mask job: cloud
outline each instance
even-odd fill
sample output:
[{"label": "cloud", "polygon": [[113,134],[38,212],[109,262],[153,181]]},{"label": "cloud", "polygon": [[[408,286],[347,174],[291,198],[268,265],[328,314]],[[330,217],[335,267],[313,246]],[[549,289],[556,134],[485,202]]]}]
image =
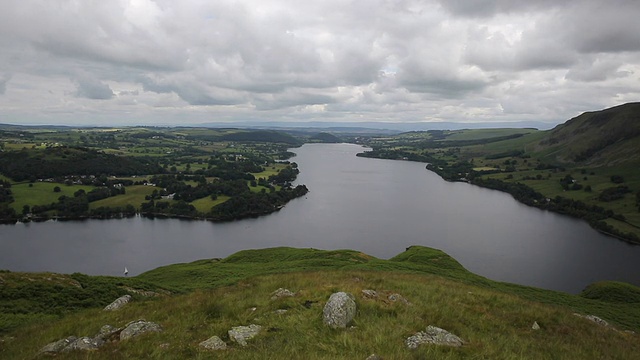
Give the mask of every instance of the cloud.
[{"label": "cloud", "polygon": [[229,122],[238,119],[362,121],[372,119],[391,121],[490,121],[531,120],[564,121],[582,111],[634,99],[640,96],[638,85],[640,70],[640,4],[631,0],[510,1],[504,0],[393,0],[297,2],[286,0],[205,1],[135,0],[89,1],[50,0],[0,1],[0,69],[14,77],[10,79],[0,78],[0,107],[14,119],[39,118],[49,123],[86,121],[93,118],[130,124],[133,120],[151,124],[170,119],[172,124],[211,121],[211,115]]},{"label": "cloud", "polygon": [[78,75],[75,79],[77,86],[76,96],[85,98],[90,99],[105,100],[110,99],[114,97],[114,93],[107,83],[106,84],[86,74]]},{"label": "cloud", "polygon": [[4,94],[6,91],[6,86],[12,76],[11,74],[2,74],[4,75],[0,76],[0,95]]}]

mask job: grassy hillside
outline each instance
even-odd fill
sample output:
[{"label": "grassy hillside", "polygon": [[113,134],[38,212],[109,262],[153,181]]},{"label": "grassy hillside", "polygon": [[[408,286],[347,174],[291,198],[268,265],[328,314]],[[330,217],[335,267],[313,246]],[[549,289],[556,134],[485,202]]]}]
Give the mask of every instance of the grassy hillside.
[{"label": "grassy hillside", "polygon": [[[224,259],[200,261],[163,267],[130,279],[103,277],[84,277],[83,287],[98,284],[114,285],[122,292],[125,285],[172,289],[174,295],[148,298],[140,296],[119,312],[105,312],[100,309],[109,301],[96,299],[96,308],[49,316],[47,323],[27,325],[0,336],[0,357],[4,359],[32,358],[43,345],[70,335],[92,336],[105,324],[120,326],[140,318],[159,323],[165,331],[111,344],[91,353],[75,352],[58,355],[63,359],[119,359],[142,358],[181,359],[187,358],[274,359],[363,359],[374,352],[388,359],[457,358],[612,358],[627,359],[640,357],[639,336],[622,330],[640,330],[640,288],[620,283],[597,283],[580,296],[490,281],[468,272],[456,261],[441,251],[422,247],[412,247],[390,260],[382,260],[354,251],[330,251],[284,248],[243,251]],[[350,329],[332,330],[322,324],[322,309],[329,295],[338,290],[354,294],[358,309]],[[433,325],[449,330],[467,342],[461,349],[424,345],[415,350],[407,350],[403,340],[428,326]],[[260,324],[264,330],[244,348],[234,345],[224,352],[212,352],[200,349],[197,345],[215,334],[230,343],[227,332],[232,326]],[[602,327],[575,314],[583,314],[594,314],[612,323],[616,327]],[[296,293],[294,297],[271,299],[272,292],[279,288],[286,288]],[[387,296],[398,293],[411,304],[390,301]],[[28,276],[36,282],[42,282],[32,274],[1,273],[0,276]],[[373,299],[362,296],[365,289],[378,291],[379,296]],[[540,331],[530,328],[535,321],[541,326]],[[27,301],[37,301],[25,292]],[[127,280],[138,284],[124,284]]]},{"label": "grassy hillside", "polygon": [[551,163],[564,164],[580,164],[593,167],[608,166],[613,166],[627,163],[636,164],[640,163],[640,103],[630,103],[599,111],[584,113],[549,131],[546,137],[538,143],[535,151],[541,154],[543,159]]}]

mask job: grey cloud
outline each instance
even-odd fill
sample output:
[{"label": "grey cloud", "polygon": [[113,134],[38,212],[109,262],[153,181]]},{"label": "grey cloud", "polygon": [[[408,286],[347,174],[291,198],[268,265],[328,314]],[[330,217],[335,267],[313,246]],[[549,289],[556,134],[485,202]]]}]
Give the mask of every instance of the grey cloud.
[{"label": "grey cloud", "polygon": [[87,75],[79,75],[75,80],[77,85],[77,89],[76,96],[90,99],[105,100],[110,99],[114,97],[114,93],[108,84],[102,82]]},{"label": "grey cloud", "polygon": [[453,14],[468,17],[489,17],[503,13],[523,12],[540,9],[547,9],[560,5],[565,1],[549,0],[475,0],[471,1],[465,0],[440,0],[440,5],[445,9]]},{"label": "grey cloud", "polygon": [[1,76],[0,77],[0,95],[5,94],[6,90],[6,86],[12,76],[11,74],[5,74]]}]

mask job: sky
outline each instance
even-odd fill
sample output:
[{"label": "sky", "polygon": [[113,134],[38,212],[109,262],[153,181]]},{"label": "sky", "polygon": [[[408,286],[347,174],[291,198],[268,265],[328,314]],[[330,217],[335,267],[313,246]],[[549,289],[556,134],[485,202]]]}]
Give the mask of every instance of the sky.
[{"label": "sky", "polygon": [[213,122],[365,122],[499,122],[538,121],[557,124],[585,112],[639,100],[640,91],[640,0],[427,0],[423,1],[399,0],[235,0],[1,0],[0,5],[0,123],[121,126],[126,125],[194,125]]}]

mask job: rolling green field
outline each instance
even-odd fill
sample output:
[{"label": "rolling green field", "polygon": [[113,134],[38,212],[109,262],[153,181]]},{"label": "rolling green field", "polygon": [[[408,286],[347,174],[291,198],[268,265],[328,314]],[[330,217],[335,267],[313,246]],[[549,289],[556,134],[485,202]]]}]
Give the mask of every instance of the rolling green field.
[{"label": "rolling green field", "polygon": [[[640,288],[623,283],[607,282],[593,284],[579,296],[491,281],[468,272],[456,261],[440,251],[422,247],[412,247],[392,259],[382,260],[352,250],[326,251],[310,249],[279,248],[243,251],[225,258],[162,267],[132,278],[90,277],[78,274],[38,276],[18,273],[0,274],[13,291],[27,294],[34,282],[56,289],[70,301],[86,294],[73,284],[80,282],[85,289],[106,289],[87,298],[88,309],[64,311],[64,307],[57,307],[58,314],[38,313],[28,314],[48,321],[21,325],[0,334],[2,359],[32,359],[44,345],[70,335],[92,336],[105,324],[120,326],[140,318],[160,324],[164,331],[108,344],[93,353],[74,351],[57,355],[59,359],[119,359],[142,358],[175,359],[193,358],[258,359],[364,359],[374,352],[385,359],[548,359],[631,359],[640,357],[640,335],[623,330],[640,330]],[[330,295],[338,290],[352,293],[358,308],[354,318],[346,329],[331,329],[322,323],[323,307]],[[466,341],[460,348],[424,344],[415,349],[408,349],[404,340],[428,325],[440,326]],[[135,294],[132,302],[117,312],[101,311],[111,298],[127,292],[127,288],[153,290],[165,295],[148,298]],[[236,325],[261,324],[261,332],[244,347],[231,342],[227,331]],[[197,345],[215,334],[230,345],[228,350],[205,351]],[[50,298],[32,297],[24,298],[34,310],[44,303],[64,305]],[[595,314],[613,325],[607,328],[573,314]],[[286,288],[296,293],[293,297],[270,298],[277,288]],[[391,294],[400,294],[407,302],[389,300]],[[378,297],[365,297],[362,290],[375,290]],[[5,310],[18,304],[0,301]],[[531,329],[534,322],[539,324],[540,330]]]},{"label": "rolling green field", "polygon": [[224,195],[220,195],[216,200],[213,200],[209,197],[205,197],[200,199],[194,200],[191,204],[195,206],[196,210],[200,212],[205,213],[210,212],[211,208],[224,202],[230,198],[230,197]]},{"label": "rolling green field", "polygon": [[[37,182],[33,183],[25,183],[14,185],[11,187],[15,200],[14,202],[10,204],[16,211],[22,211],[24,205],[45,205],[57,202],[59,197],[64,195],[69,197],[73,197],[75,192],[82,189],[87,192],[95,188],[93,186],[77,185],[73,185],[69,186],[64,184],[44,182]],[[54,187],[59,187],[61,191],[59,192],[54,192]]]},{"label": "rolling green field", "polygon": [[126,194],[119,195],[96,201],[90,203],[90,209],[95,209],[99,207],[113,207],[111,208],[119,207],[124,208],[128,204],[132,204],[137,209],[139,208],[141,203],[146,201],[144,196],[150,195],[155,190],[159,190],[160,188],[151,186],[141,185],[126,186]]}]

